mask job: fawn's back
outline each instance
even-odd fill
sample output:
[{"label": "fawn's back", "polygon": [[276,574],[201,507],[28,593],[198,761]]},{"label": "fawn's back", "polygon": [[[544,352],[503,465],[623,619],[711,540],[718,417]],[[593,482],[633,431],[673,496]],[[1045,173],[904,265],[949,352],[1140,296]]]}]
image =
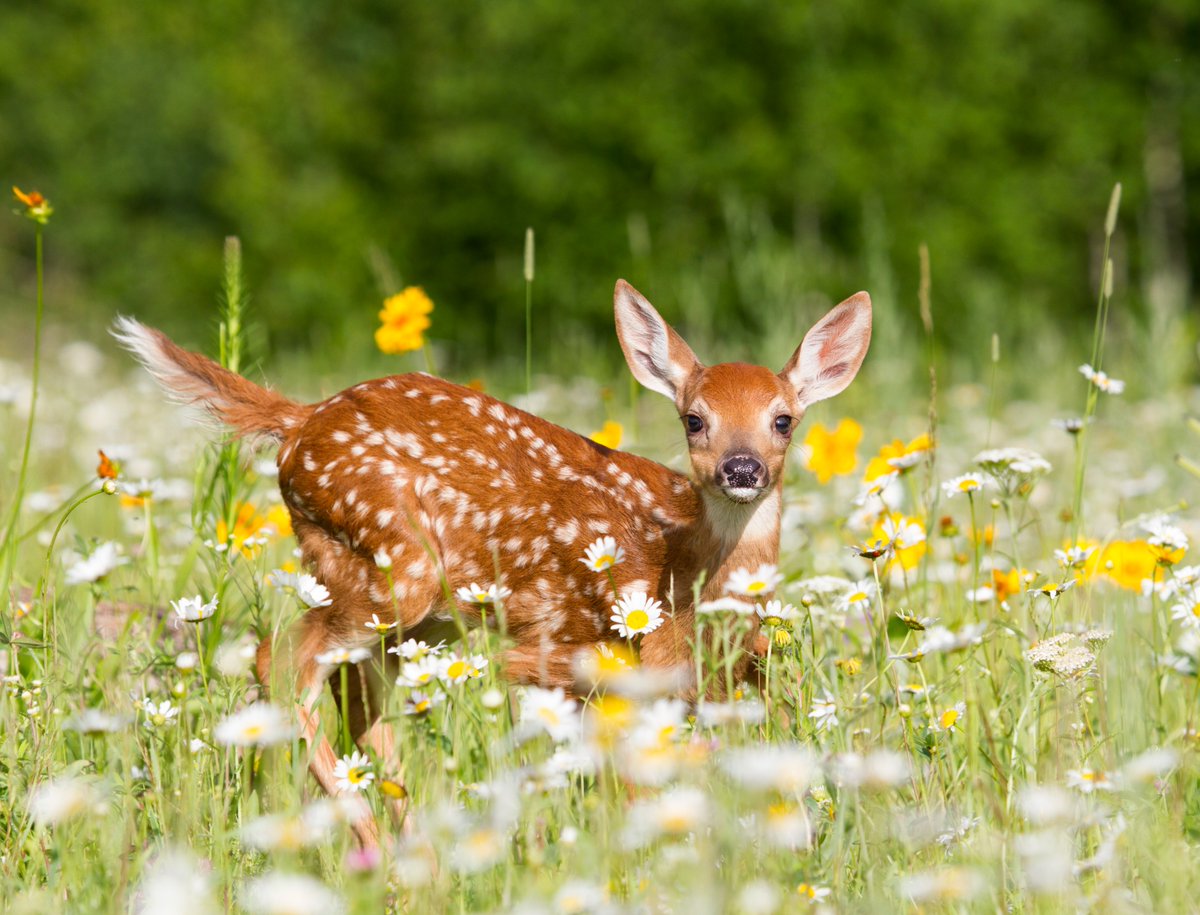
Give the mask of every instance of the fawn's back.
[{"label": "fawn's back", "polygon": [[[612,570],[619,591],[644,591],[663,600],[670,585],[662,575],[681,549],[670,535],[695,520],[696,498],[688,479],[644,458],[613,450],[479,392],[424,374],[407,374],[362,383],[312,408],[307,420],[286,439],[279,453],[279,482],[306,556],[335,595],[359,594],[348,617],[343,600],[335,625],[344,640],[366,640],[371,613],[390,616],[396,606],[413,608],[401,621],[407,630],[420,623],[426,612],[445,616],[453,591],[470,585],[500,583],[513,593],[504,603],[506,626],[519,641],[594,642],[606,633],[614,589],[608,577],[588,571],[581,561],[588,543],[612,535],[626,552],[626,560]],[[459,609],[466,614],[479,611],[466,601]]]}]

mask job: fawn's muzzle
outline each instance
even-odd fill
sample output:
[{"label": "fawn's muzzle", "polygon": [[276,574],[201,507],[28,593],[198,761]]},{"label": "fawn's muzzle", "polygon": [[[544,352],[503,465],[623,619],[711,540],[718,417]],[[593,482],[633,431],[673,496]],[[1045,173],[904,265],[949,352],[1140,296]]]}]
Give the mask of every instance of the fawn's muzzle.
[{"label": "fawn's muzzle", "polygon": [[768,477],[767,470],[761,459],[749,454],[738,454],[725,458],[717,468],[717,482],[725,491],[752,491],[756,494],[767,485]]}]

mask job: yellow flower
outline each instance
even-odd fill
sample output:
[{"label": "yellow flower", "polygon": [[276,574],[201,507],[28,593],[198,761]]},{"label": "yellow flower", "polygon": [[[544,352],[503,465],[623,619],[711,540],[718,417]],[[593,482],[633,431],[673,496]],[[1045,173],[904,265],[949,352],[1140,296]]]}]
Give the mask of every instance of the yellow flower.
[{"label": "yellow flower", "polygon": [[[1143,581],[1149,580],[1158,581],[1162,580],[1161,548],[1154,547],[1145,540],[1119,541],[1111,543],[1102,550],[1093,552],[1085,567],[1085,577],[1105,576],[1118,587],[1140,593]],[[1175,561],[1182,556],[1183,551],[1178,551]]]},{"label": "yellow flower", "polygon": [[870,460],[864,475],[864,482],[869,483],[886,475],[904,472],[917,464],[925,453],[932,449],[932,441],[927,433],[923,433],[912,440],[906,445],[898,439],[882,447],[878,455]]},{"label": "yellow flower", "polygon": [[623,428],[621,424],[613,421],[606,421],[601,430],[592,433],[588,438],[610,449],[618,449],[622,440]]},{"label": "yellow flower", "polygon": [[861,425],[852,419],[843,418],[831,433],[822,423],[815,423],[809,430],[802,444],[806,455],[805,466],[816,475],[819,483],[823,485],[829,483],[833,476],[842,476],[852,474],[858,465],[857,448],[863,433]]},{"label": "yellow flower", "polygon": [[[926,553],[927,543],[924,537],[924,526],[918,518],[905,516],[901,513],[894,512],[886,515],[881,515],[872,528],[872,537],[877,540],[896,543],[893,556],[888,565],[889,570],[898,566],[907,571],[916,567]],[[910,543],[908,536],[899,542],[894,541],[885,530],[885,523],[889,519],[893,528],[903,529],[911,525],[908,530],[915,534],[919,530],[921,537],[920,541]]]},{"label": "yellow flower", "polygon": [[432,325],[427,315],[433,310],[433,303],[421,287],[411,286],[385,300],[384,308],[378,313],[382,326],[375,331],[376,344],[382,352],[392,354],[421,349],[424,345],[423,332]]},{"label": "yellow flower", "polygon": [[995,569],[992,570],[993,588],[996,600],[1002,603],[1012,596],[1021,593],[1034,577],[1028,570],[1014,568],[1006,572]]},{"label": "yellow flower", "polygon": [[847,676],[854,676],[858,675],[862,667],[862,662],[861,658],[855,657],[849,658],[839,658],[835,660],[835,665],[837,669]]},{"label": "yellow flower", "polygon": [[11,189],[16,200],[25,207],[24,215],[38,223],[44,225],[48,222],[49,217],[53,214],[53,209],[43,195],[36,191],[25,193],[14,185]]},{"label": "yellow flower", "polygon": [[268,541],[270,535],[279,535],[279,530],[271,521],[269,516],[260,515],[252,504],[244,503],[238,506],[232,530],[231,532],[224,519],[220,519],[217,524],[216,543],[227,546],[229,550],[239,552],[247,559],[255,557],[261,545]]}]

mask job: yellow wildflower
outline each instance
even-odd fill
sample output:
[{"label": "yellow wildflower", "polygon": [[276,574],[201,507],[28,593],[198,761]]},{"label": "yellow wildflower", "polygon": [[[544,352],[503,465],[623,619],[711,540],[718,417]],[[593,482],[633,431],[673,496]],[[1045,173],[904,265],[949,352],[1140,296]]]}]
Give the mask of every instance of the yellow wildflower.
[{"label": "yellow wildflower", "polygon": [[[897,512],[879,516],[872,527],[872,539],[893,544],[893,556],[888,565],[889,570],[898,566],[907,571],[916,567],[927,551],[924,526],[920,520],[914,517],[909,517]],[[892,534],[898,531],[903,532],[899,538],[894,538]]]},{"label": "yellow wildflower", "polygon": [[432,325],[427,315],[433,311],[433,303],[421,287],[411,286],[385,300],[384,308],[378,313],[382,326],[375,331],[375,339],[378,347],[383,353],[394,354],[420,349],[424,346],[423,332]]},{"label": "yellow wildflower", "polygon": [[1028,584],[1032,583],[1034,575],[1026,569],[1014,569],[1004,572],[996,569],[992,569],[993,588],[996,600],[1002,603],[1012,596],[1021,593]]},{"label": "yellow wildflower", "polygon": [[816,475],[819,483],[823,485],[829,483],[833,476],[842,476],[852,474],[858,465],[857,447],[861,440],[863,432],[861,425],[852,419],[843,418],[831,433],[822,423],[816,423],[809,429],[802,446],[806,455],[805,466]]},{"label": "yellow wildflower", "polygon": [[231,531],[223,518],[217,521],[216,543],[227,546],[229,550],[239,552],[246,558],[255,558],[261,545],[268,541],[270,535],[279,535],[279,529],[273,525],[268,516],[260,515],[251,503],[243,503],[238,506],[233,526]]},{"label": "yellow wildflower", "polygon": [[864,482],[868,483],[891,474],[904,472],[917,464],[926,452],[932,449],[933,445],[928,433],[924,433],[905,444],[898,439],[882,447],[878,455],[870,460],[864,475]]},{"label": "yellow wildflower", "polygon": [[43,225],[47,223],[49,218],[53,213],[53,208],[42,194],[36,191],[25,193],[15,186],[11,189],[16,200],[25,207],[23,215]]},{"label": "yellow wildflower", "polygon": [[614,450],[619,448],[623,434],[623,428],[621,424],[613,421],[606,421],[601,430],[592,433],[588,438],[606,447]]},{"label": "yellow wildflower", "polygon": [[[1163,575],[1163,568],[1160,558],[1160,551],[1145,540],[1119,541],[1108,544],[1102,551],[1098,550],[1092,553],[1085,567],[1085,577],[1104,576],[1119,587],[1130,591],[1141,592],[1142,582],[1147,580],[1160,581]],[[1183,551],[1178,551],[1181,557]]]}]

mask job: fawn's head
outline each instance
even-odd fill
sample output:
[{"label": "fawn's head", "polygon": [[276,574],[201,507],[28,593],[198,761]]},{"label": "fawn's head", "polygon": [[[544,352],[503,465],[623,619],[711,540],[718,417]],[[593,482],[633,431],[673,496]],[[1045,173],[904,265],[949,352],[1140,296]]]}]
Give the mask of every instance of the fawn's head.
[{"label": "fawn's head", "polygon": [[695,479],[707,491],[739,503],[753,503],[767,494],[780,480],[791,436],[808,406],[842,392],[855,377],[868,349],[871,332],[871,302],[866,292],[860,292],[835,307],[810,330],[783,370],[776,373],[764,367],[732,362],[704,367],[686,344],[636,289],[619,279],[614,296],[617,333],[631,371],[642,385],[673,400],[684,425]]}]

